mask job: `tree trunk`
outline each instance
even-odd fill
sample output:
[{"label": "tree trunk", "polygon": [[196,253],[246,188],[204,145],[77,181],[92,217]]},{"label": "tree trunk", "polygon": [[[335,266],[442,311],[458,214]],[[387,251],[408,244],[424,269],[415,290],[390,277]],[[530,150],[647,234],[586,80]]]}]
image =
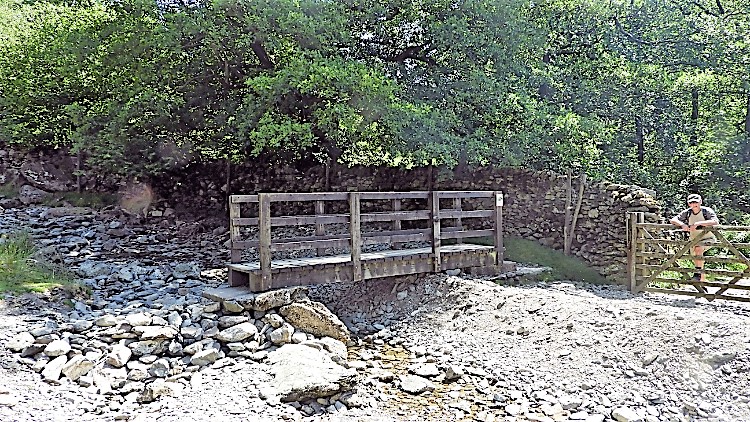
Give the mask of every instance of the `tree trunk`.
[{"label": "tree trunk", "polygon": [[226,209],[227,215],[229,215],[230,205],[230,198],[232,190],[231,187],[231,179],[232,171],[231,160],[228,158],[226,158],[226,194],[225,199]]},{"label": "tree trunk", "polygon": [[636,138],[636,142],[638,150],[638,161],[641,166],[644,162],[645,154],[644,140],[643,125],[642,120],[640,116],[636,116],[635,119]]},{"label": "tree trunk", "polygon": [[693,88],[691,94],[691,102],[692,106],[691,119],[690,145],[695,146],[698,144],[698,119],[699,115],[698,102],[699,96],[697,88]]},{"label": "tree trunk", "polygon": [[750,135],[750,94],[749,92],[746,96],[747,100],[746,107],[746,113],[744,125],[744,129],[745,135]]}]

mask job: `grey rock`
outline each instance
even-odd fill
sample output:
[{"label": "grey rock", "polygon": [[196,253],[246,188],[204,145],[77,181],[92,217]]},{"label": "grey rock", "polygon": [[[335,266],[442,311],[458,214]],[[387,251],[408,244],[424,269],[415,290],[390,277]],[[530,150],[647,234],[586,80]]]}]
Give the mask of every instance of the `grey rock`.
[{"label": "grey rock", "polygon": [[637,413],[633,410],[629,408],[625,407],[620,407],[612,410],[612,418],[619,422],[643,422],[644,419]]},{"label": "grey rock", "polygon": [[271,385],[279,394],[282,401],[287,402],[299,401],[311,398],[327,397],[347,389],[353,385],[356,377],[356,372],[334,362],[327,353],[300,344],[287,344],[268,354],[268,360],[271,365],[270,371],[274,376]]},{"label": "grey rock", "polygon": [[276,345],[280,345],[290,343],[294,332],[294,328],[289,324],[284,323],[281,327],[274,330],[270,333],[269,338],[272,343]]},{"label": "grey rock", "polygon": [[82,355],[76,355],[67,362],[62,368],[62,373],[68,378],[73,381],[77,381],[80,377],[86,375],[94,366],[94,362],[88,359]]},{"label": "grey rock", "polygon": [[217,333],[214,337],[218,340],[225,343],[231,343],[240,342],[249,338],[252,339],[258,335],[258,329],[252,322],[244,322],[230,327]]},{"label": "grey rock", "polygon": [[216,361],[219,357],[218,350],[211,348],[210,349],[202,350],[194,354],[190,359],[190,363],[197,366],[205,366],[210,364]]},{"label": "grey rock", "polygon": [[125,366],[133,354],[132,350],[128,347],[121,344],[117,344],[112,347],[112,351],[108,355],[105,362],[112,366],[117,368]]},{"label": "grey rock", "polygon": [[435,388],[435,384],[428,380],[419,376],[415,375],[406,375],[400,377],[400,381],[399,385],[400,389],[408,393],[413,394],[420,394],[427,391],[433,391]]},{"label": "grey rock", "polygon": [[59,380],[62,372],[63,368],[68,361],[67,356],[62,355],[46,363],[41,373],[44,380],[50,382],[55,382]]},{"label": "grey rock", "polygon": [[12,351],[16,352],[20,352],[25,348],[32,345],[35,341],[35,337],[31,333],[27,332],[22,332],[17,334],[10,340],[6,342],[5,347]]},{"label": "grey rock", "polygon": [[274,290],[257,294],[254,299],[252,310],[264,312],[274,308],[278,308],[292,303],[294,301],[303,296],[307,289],[300,287],[293,287]]},{"label": "grey rock", "polygon": [[71,349],[70,344],[65,340],[56,340],[51,342],[46,346],[44,350],[44,354],[50,357],[55,357],[67,354]]},{"label": "grey rock", "polygon": [[325,306],[317,302],[307,302],[301,303],[299,302],[281,307],[279,311],[286,321],[297,329],[322,337],[331,337],[346,343],[350,341],[350,334],[348,329],[345,324]]},{"label": "grey rock", "polygon": [[170,396],[174,395],[175,391],[173,383],[162,382],[158,383],[156,382],[146,386],[142,393],[138,396],[137,401],[140,403],[149,403],[154,401],[160,397],[165,396]]}]

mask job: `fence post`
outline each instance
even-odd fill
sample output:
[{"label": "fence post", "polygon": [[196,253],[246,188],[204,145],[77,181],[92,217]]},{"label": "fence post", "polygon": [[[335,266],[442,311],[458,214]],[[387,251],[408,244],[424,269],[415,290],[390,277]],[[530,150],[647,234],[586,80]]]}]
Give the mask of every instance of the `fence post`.
[{"label": "fence post", "polygon": [[502,211],[504,203],[504,199],[502,191],[495,191],[495,205],[494,228],[495,233],[494,242],[496,253],[496,264],[502,269],[504,258],[503,228],[502,215]]},{"label": "fence post", "polygon": [[430,212],[432,232],[431,241],[433,260],[433,272],[438,273],[440,272],[442,268],[440,248],[441,248],[441,230],[440,211],[439,196],[438,192],[431,192],[430,199]]},{"label": "fence post", "polygon": [[258,193],[259,203],[259,257],[261,272],[261,290],[265,291],[270,289],[272,280],[271,271],[271,226],[270,195],[267,193]]},{"label": "fence post", "polygon": [[359,281],[363,279],[361,260],[361,236],[360,213],[360,192],[352,192],[349,194],[350,216],[350,228],[351,250],[351,259],[353,267],[353,281]]}]

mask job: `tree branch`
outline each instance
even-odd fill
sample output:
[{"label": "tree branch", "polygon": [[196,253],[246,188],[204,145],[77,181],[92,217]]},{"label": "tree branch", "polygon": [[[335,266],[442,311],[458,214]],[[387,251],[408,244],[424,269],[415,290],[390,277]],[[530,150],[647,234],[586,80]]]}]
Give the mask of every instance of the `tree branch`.
[{"label": "tree branch", "polygon": [[275,65],[266,51],[260,40],[256,39],[251,45],[252,50],[258,58],[260,62],[260,68],[265,69],[274,69]]},{"label": "tree branch", "polygon": [[413,46],[407,47],[400,53],[394,56],[386,57],[385,56],[384,60],[394,62],[399,62],[401,63],[408,59],[418,60],[428,64],[428,65],[433,66],[437,65],[437,62],[433,59],[424,55],[419,55],[426,46],[422,45],[419,46]]}]

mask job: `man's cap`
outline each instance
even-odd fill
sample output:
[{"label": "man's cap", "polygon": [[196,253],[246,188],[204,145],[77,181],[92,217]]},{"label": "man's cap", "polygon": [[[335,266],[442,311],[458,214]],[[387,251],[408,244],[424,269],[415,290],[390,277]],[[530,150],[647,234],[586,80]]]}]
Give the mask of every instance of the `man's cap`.
[{"label": "man's cap", "polygon": [[701,196],[697,194],[691,194],[687,197],[687,201],[688,203],[697,202],[701,202],[702,200]]}]

